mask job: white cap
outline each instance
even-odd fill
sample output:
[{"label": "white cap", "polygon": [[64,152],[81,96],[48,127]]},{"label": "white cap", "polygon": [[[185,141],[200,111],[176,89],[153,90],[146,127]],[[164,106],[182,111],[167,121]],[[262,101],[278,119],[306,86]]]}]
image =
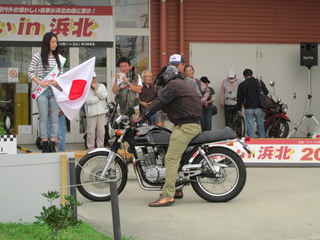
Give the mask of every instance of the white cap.
[{"label": "white cap", "polygon": [[182,62],[182,63],[186,63],[185,62],[184,56],[183,58],[182,56],[178,54],[174,54],[170,56],[169,60],[169,64],[178,64]]},{"label": "white cap", "polygon": [[235,71],[233,70],[229,70],[227,77],[230,78],[234,78],[235,76]]},{"label": "white cap", "polygon": [[93,76],[91,77],[96,77],[96,73],[94,72],[93,71]]}]

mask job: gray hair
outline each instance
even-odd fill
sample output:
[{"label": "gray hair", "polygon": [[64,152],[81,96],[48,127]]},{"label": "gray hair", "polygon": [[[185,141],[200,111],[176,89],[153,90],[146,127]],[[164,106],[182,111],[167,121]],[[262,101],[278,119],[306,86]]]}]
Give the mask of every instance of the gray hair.
[{"label": "gray hair", "polygon": [[150,73],[152,77],[152,72],[149,70],[144,70],[141,75],[142,79],[146,73]]}]

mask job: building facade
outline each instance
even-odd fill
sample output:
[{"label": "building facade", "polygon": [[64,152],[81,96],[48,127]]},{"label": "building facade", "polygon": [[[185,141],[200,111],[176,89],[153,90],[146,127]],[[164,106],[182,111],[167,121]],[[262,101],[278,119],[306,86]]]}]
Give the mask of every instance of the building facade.
[{"label": "building facade", "polygon": [[[252,68],[256,76],[267,82],[271,80],[276,81],[276,88],[280,96],[289,106],[289,118],[292,114],[293,123],[298,123],[305,110],[307,69],[299,65],[299,43],[304,42],[320,42],[320,2],[313,0],[302,1],[298,0],[260,0],[256,1],[248,0],[202,0],[197,1],[183,0],[178,1],[142,0],[97,0],[93,1],[83,0],[12,0],[9,5],[6,1],[0,0],[0,9],[17,6],[47,6],[72,9],[88,6],[97,9],[104,7],[111,9],[111,23],[106,20],[106,24],[99,24],[98,33],[106,34],[100,43],[89,38],[83,46],[76,37],[69,41],[61,34],[57,36],[62,44],[62,55],[68,59],[65,71],[83,62],[91,57],[96,56],[96,70],[99,81],[106,84],[109,92],[108,102],[113,100],[111,89],[113,76],[117,70],[116,63],[119,56],[128,56],[140,72],[150,68],[155,76],[161,67],[166,64],[171,54],[178,53],[184,55],[188,63],[194,64],[197,79],[205,75],[211,80],[211,85],[216,91],[216,99],[218,99],[220,83],[229,69],[235,69],[238,77],[242,79],[242,70],[247,67]],[[1,55],[0,68],[0,99],[1,113],[8,110],[12,122],[11,131],[18,135],[18,143],[32,143],[37,136],[37,114],[36,102],[29,97],[34,85],[27,75],[30,60],[33,54],[40,51],[39,39],[26,39],[24,35],[14,41],[5,39],[13,32],[8,32],[9,22],[1,13],[0,26],[0,51]],[[78,117],[67,124],[67,142],[81,142],[84,131],[84,116],[81,111]],[[312,69],[313,89],[319,89],[318,69],[315,65]],[[222,108],[214,119],[214,128],[222,128],[223,120]],[[22,24],[21,16],[13,12],[10,19],[15,20]],[[18,71],[18,78],[9,76],[9,71]],[[318,93],[313,93],[313,103],[319,101]],[[51,20],[58,14],[46,14]],[[314,114],[320,116],[320,110],[314,109]],[[12,105],[5,102],[12,100]]]}]

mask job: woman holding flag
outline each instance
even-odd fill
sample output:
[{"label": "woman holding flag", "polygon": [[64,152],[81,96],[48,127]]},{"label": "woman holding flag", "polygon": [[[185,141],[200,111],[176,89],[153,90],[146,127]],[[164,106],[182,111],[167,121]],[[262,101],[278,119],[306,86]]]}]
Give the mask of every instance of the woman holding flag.
[{"label": "woman holding flag", "polygon": [[[57,36],[51,32],[47,32],[44,36],[42,42],[41,53],[34,54],[31,61],[28,73],[29,76],[37,85],[32,94],[32,98],[36,99],[39,112],[39,121],[40,137],[43,143],[43,148],[42,152],[56,152],[55,145],[58,134],[59,127],[58,116],[59,108],[52,90],[51,86],[59,88],[59,84],[54,79],[63,73],[63,67],[66,61],[65,58],[58,54],[59,49]],[[47,123],[49,117],[50,128],[48,130]],[[38,71],[38,77],[36,74]]]}]

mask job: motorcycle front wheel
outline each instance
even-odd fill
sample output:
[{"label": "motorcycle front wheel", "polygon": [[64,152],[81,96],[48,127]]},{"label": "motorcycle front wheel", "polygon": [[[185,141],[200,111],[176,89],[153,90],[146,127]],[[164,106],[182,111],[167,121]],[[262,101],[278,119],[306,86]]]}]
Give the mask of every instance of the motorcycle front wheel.
[{"label": "motorcycle front wheel", "polygon": [[238,138],[241,138],[245,136],[246,129],[245,118],[242,116],[237,116],[235,123],[235,128],[234,130]]},{"label": "motorcycle front wheel", "polygon": [[244,187],[246,180],[246,168],[244,163],[238,154],[230,149],[226,148],[218,147],[212,147],[214,148],[209,148],[206,154],[207,157],[212,164],[217,163],[223,164],[226,166],[221,166],[218,173],[214,174],[212,171],[206,160],[199,154],[193,162],[195,164],[202,164],[203,166],[202,173],[199,175],[191,177],[191,184],[195,192],[202,198],[207,201],[212,202],[226,202],[231,200],[237,196],[241,192]]},{"label": "motorcycle front wheel", "polygon": [[119,195],[123,190],[127,182],[127,168],[125,163],[117,156],[110,166],[106,174],[103,179],[99,179],[102,173],[108,157],[109,152],[101,151],[86,155],[80,159],[76,167],[76,179],[77,187],[80,193],[86,198],[93,201],[108,201],[111,199],[110,192],[110,183],[109,176],[115,174],[116,176],[117,189]]},{"label": "motorcycle front wheel", "polygon": [[271,121],[266,128],[265,131],[266,138],[287,138],[289,131],[289,126],[288,121],[287,121],[284,119],[275,119],[275,122]]}]

